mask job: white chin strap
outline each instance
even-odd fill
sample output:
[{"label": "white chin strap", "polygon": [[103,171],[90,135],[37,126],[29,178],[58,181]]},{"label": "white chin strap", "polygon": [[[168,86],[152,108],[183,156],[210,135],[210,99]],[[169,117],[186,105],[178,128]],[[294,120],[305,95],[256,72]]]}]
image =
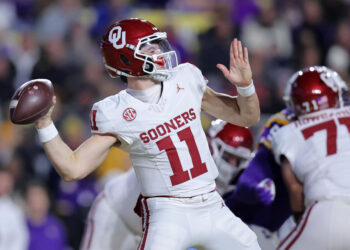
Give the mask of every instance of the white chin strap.
[{"label": "white chin strap", "polygon": [[169,79],[170,79],[173,74],[172,73],[164,74],[160,74],[156,73],[158,74],[151,74],[146,77],[148,77],[156,81],[163,82],[161,81],[165,81]]},{"label": "white chin strap", "polygon": [[[140,76],[140,77],[149,78],[159,82],[164,81],[171,78],[170,77],[174,74],[172,73],[165,74],[157,73],[156,74],[152,74]],[[118,70],[106,64],[105,63],[105,67],[111,71],[116,73],[117,75],[122,76],[129,77],[133,78],[137,76],[130,75],[124,72]],[[116,77],[110,76],[114,78]]]}]

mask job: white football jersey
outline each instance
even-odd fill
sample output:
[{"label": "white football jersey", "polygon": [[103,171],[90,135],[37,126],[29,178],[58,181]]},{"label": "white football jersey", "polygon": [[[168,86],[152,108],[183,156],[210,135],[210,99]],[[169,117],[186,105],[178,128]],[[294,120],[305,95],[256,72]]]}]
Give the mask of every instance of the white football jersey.
[{"label": "white football jersey", "polygon": [[187,63],[178,66],[178,70],[171,79],[163,82],[162,94],[157,104],[145,103],[131,96],[124,90],[113,96],[108,97],[101,101],[94,104],[91,113],[91,125],[93,133],[108,133],[117,136],[121,143],[120,148],[128,152],[142,191],[143,195],[147,197],[154,196],[165,196],[188,197],[212,191],[215,187],[215,182],[218,172],[211,155],[206,137],[201,124],[200,115],[202,98],[207,82],[197,67]]},{"label": "white football jersey", "polygon": [[133,167],[127,172],[119,175],[113,178],[107,182],[104,188],[104,194],[109,203],[114,210],[120,217],[132,232],[135,234],[142,235],[142,230],[141,219],[134,211],[138,198],[141,192],[141,190],[138,184],[136,176]]},{"label": "white football jersey", "polygon": [[350,200],[350,107],[344,107],[342,108],[334,108],[321,111],[303,116],[297,120],[281,128],[275,135],[272,142],[273,151],[275,155],[276,161],[280,163],[281,154],[286,156],[289,161],[296,176],[304,184],[305,202],[307,206],[315,201],[327,199],[337,199]]}]

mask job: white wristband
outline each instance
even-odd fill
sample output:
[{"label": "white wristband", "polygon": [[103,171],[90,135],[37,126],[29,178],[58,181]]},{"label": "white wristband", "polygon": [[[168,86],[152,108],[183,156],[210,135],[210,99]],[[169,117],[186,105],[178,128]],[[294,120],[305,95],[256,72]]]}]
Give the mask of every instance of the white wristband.
[{"label": "white wristband", "polygon": [[52,139],[58,135],[58,132],[53,122],[48,126],[46,127],[41,129],[37,129],[38,134],[40,142],[43,143],[45,143],[52,140]]},{"label": "white wristband", "polygon": [[253,82],[253,80],[252,80],[249,86],[245,87],[238,87],[237,85],[237,91],[239,94],[240,95],[246,97],[253,95],[255,92],[255,88]]}]

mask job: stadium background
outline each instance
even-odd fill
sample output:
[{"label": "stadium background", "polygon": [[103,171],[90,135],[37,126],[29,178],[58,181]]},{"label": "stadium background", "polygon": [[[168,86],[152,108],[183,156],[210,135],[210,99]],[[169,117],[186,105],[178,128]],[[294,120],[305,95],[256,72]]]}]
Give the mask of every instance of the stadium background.
[{"label": "stadium background", "polygon": [[[131,166],[126,154],[116,149],[112,150],[100,168],[85,179],[77,182],[66,183],[61,180],[50,165],[37,138],[33,126],[14,126],[9,121],[8,104],[14,90],[24,82],[34,78],[47,78],[53,81],[58,100],[54,114],[54,120],[63,138],[72,148],[76,148],[82,141],[90,135],[89,112],[93,103],[126,87],[121,81],[110,79],[104,69],[99,49],[99,42],[106,28],[113,22],[124,18],[135,17],[147,19],[168,33],[168,39],[177,52],[181,63],[188,61],[198,66],[209,80],[209,86],[220,92],[235,94],[235,88],[228,83],[216,67],[217,63],[229,64],[229,45],[233,37],[239,37],[249,50],[254,82],[260,101],[262,115],[260,123],[252,128],[255,138],[259,135],[259,131],[268,116],[284,107],[282,99],[284,87],[287,80],[295,70],[312,65],[326,65],[340,73],[345,80],[349,83],[350,63],[349,59],[350,43],[350,1],[346,0],[274,0],[124,0],[95,1],[65,0],[47,1],[41,0],[1,0],[0,6],[0,167],[9,170],[15,181],[14,189],[11,194],[30,220],[31,215],[28,206],[28,200],[23,199],[28,183],[38,182],[43,184],[50,197],[50,213],[58,218],[62,222],[63,232],[66,236],[66,249],[78,249],[82,234],[86,215],[93,200],[109,177],[124,171]],[[203,113],[203,126],[207,129],[212,118]]]}]

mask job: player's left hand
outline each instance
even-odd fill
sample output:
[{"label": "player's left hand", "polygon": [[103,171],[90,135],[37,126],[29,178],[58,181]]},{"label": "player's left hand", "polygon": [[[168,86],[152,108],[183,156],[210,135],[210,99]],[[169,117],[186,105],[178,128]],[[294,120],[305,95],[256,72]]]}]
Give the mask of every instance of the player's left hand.
[{"label": "player's left hand", "polygon": [[245,46],[242,50],[242,43],[236,37],[232,42],[230,48],[230,67],[228,70],[225,65],[221,64],[217,64],[217,68],[219,68],[227,79],[233,84],[239,87],[244,87],[248,86],[251,82],[252,78],[252,73],[249,62],[248,54],[248,50]]}]

